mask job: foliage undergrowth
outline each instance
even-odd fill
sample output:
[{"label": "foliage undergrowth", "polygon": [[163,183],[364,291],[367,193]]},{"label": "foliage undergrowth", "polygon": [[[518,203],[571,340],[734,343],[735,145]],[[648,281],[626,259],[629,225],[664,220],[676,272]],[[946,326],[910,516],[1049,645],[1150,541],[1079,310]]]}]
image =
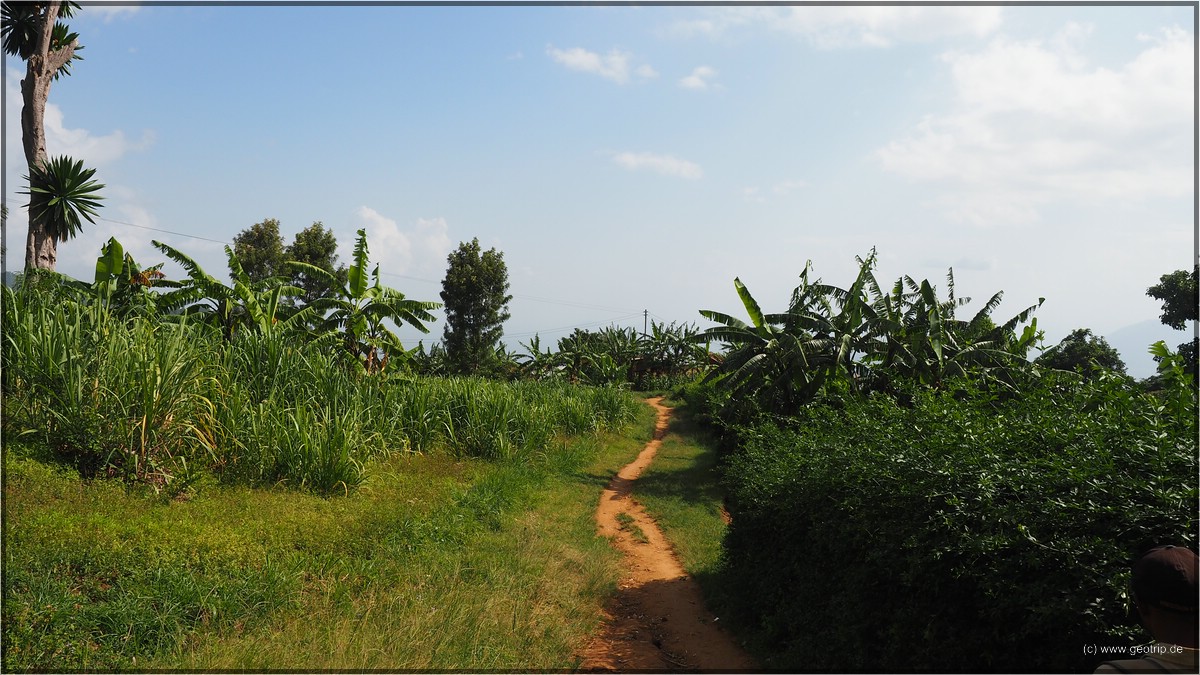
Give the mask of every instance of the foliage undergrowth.
[{"label": "foliage undergrowth", "polygon": [[960,381],[942,390],[915,388],[905,404],[881,395],[805,407],[793,418],[740,426],[724,468],[733,521],[726,540],[724,576],[738,621],[753,628],[756,651],[769,669],[826,671],[1089,672],[1096,664],[1082,647],[1089,644],[1132,644],[1145,638],[1128,618],[1128,565],[1144,548],[1161,543],[1197,545],[1197,426],[1194,389],[1156,399],[1115,374],[1087,380],[1049,374],[1017,395],[997,396]]}]

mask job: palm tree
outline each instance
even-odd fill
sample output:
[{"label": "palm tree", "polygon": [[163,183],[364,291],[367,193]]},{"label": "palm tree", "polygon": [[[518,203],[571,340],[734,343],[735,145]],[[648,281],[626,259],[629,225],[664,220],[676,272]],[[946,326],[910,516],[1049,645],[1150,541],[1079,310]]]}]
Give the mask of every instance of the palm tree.
[{"label": "palm tree", "polygon": [[[51,83],[63,75],[69,75],[72,61],[80,59],[78,37],[59,18],[70,18],[79,7],[78,3],[53,1],[33,3],[2,2],[2,30],[4,52],[26,61],[26,76],[21,82],[23,107],[21,113],[22,141],[32,187],[36,172],[63,175],[50,169],[46,147],[44,119]],[[48,212],[45,208],[35,211],[31,202],[25,269],[55,269],[58,238],[43,218]],[[71,210],[69,199],[62,207]],[[69,217],[66,221],[68,231],[72,230]]]},{"label": "palm tree", "polygon": [[51,263],[47,266],[30,265],[29,254],[32,249],[27,249],[27,269],[41,268],[54,270],[57,242],[74,238],[82,229],[81,217],[93,224],[102,198],[97,193],[106,186],[92,180],[96,169],[84,168],[82,161],[62,156],[50,161],[30,166],[29,174],[23,177],[28,181],[29,189],[21,193],[30,195],[28,210],[32,238],[32,232],[35,222],[46,239],[45,259]]},{"label": "palm tree", "polygon": [[437,320],[428,311],[440,307],[442,303],[408,300],[401,291],[380,284],[378,264],[370,274],[373,284],[368,286],[368,251],[365,230],[360,229],[357,233],[353,264],[348,268],[346,284],[341,284],[333,272],[309,264],[292,261],[285,264],[313,278],[321,280],[335,290],[333,295],[319,298],[306,308],[313,310],[318,331],[328,336],[338,335],[344,349],[355,356],[368,372],[383,372],[390,357],[407,358],[408,354],[395,334],[384,325],[384,320],[390,320],[397,324],[406,323],[425,333],[430,331],[423,323]]}]

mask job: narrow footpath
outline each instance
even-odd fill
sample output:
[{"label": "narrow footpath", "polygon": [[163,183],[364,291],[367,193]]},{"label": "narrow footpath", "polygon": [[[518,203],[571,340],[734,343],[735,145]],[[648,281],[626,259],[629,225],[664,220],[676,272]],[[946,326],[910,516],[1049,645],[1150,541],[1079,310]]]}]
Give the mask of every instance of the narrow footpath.
[{"label": "narrow footpath", "polygon": [[625,554],[627,569],[616,596],[606,609],[603,629],[582,651],[580,670],[593,672],[700,671],[733,672],[755,670],[755,664],[718,625],[718,620],[706,609],[697,583],[684,571],[672,549],[655,522],[631,496],[632,484],[650,464],[660,446],[669,424],[671,409],[663,405],[660,398],[651,398],[646,401],[657,410],[655,435],[633,462],[623,468],[602,494],[596,517],[599,534],[609,538]]}]

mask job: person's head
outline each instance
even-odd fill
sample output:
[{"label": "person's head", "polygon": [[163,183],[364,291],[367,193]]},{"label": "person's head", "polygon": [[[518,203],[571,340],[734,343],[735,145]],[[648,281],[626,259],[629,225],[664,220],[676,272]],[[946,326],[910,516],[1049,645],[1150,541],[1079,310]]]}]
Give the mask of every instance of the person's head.
[{"label": "person's head", "polygon": [[1197,574],[1200,561],[1196,553],[1186,548],[1169,545],[1154,547],[1133,564],[1131,586],[1134,600],[1145,626],[1155,640],[1193,648],[1197,648],[1197,629],[1200,616],[1200,590],[1197,585]]}]

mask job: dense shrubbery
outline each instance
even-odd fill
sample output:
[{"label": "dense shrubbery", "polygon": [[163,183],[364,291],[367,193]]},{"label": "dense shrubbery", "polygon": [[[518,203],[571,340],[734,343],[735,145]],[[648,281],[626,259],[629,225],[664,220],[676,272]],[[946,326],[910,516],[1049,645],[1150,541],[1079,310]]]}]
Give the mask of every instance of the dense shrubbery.
[{"label": "dense shrubbery", "polygon": [[914,388],[908,406],[881,395],[807,407],[789,422],[752,425],[736,430],[738,451],[727,458],[727,484],[734,521],[726,542],[726,572],[733,597],[743,598],[742,619],[760,627],[768,667],[799,671],[1071,671],[1092,668],[1083,645],[1133,643],[1137,632],[1126,618],[1127,565],[1144,547],[1161,542],[1197,544],[1197,431],[1194,389],[1178,380],[1163,398],[1142,394],[1124,378],[1110,375],[1089,383],[1065,374],[1048,376],[1019,395],[998,398],[962,382],[939,390]]},{"label": "dense shrubbery", "polygon": [[362,480],[364,463],[381,454],[442,448],[454,453],[492,459],[514,459],[539,450],[557,433],[582,433],[629,420],[638,403],[624,392],[547,383],[510,384],[472,379],[442,379],[366,373],[353,354],[282,332],[238,330],[227,336],[220,327],[176,316],[173,320],[152,315],[121,317],[101,303],[88,304],[36,292],[15,293],[4,290],[4,430],[7,438],[22,437],[77,467],[86,475],[123,475],[171,491],[183,489],[200,468],[210,469],[224,480],[268,485],[283,483],[326,494],[351,489]]},{"label": "dense shrubbery", "polygon": [[874,251],[848,289],[809,280],[807,265],[784,311],[766,314],[740,280],[734,284],[750,321],[711,311],[701,313],[718,324],[700,335],[730,346],[720,367],[680,393],[721,435],[726,486],[733,523],[725,542],[724,595],[739,605],[720,610],[741,620],[765,667],[790,671],[1091,671],[1084,645],[1129,643],[1142,636],[1127,616],[1126,585],[1130,560],[1157,542],[1197,545],[1197,410],[1195,385],[1180,356],[1159,343],[1150,348],[1161,366],[1154,393],[1098,363],[1083,376],[1029,362],[1029,351],[1042,340],[1032,315],[1042,301],[1000,324],[989,317],[1003,295],[997,292],[969,320],[955,315],[968,300],[955,297],[953,272],[947,276],[948,297],[941,300],[931,282],[902,277],[886,291],[874,277]]}]

